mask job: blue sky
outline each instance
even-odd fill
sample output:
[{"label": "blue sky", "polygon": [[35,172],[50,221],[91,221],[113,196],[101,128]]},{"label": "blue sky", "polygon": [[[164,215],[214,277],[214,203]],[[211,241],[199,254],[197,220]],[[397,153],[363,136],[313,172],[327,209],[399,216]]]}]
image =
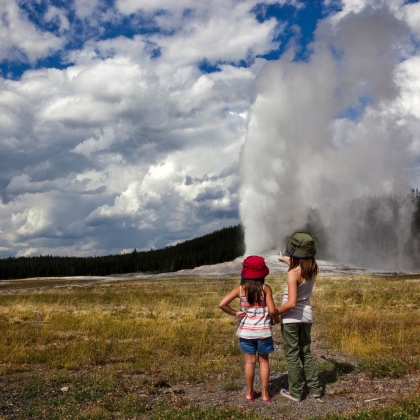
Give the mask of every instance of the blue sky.
[{"label": "blue sky", "polygon": [[[74,50],[80,50],[86,42],[108,40],[120,37],[132,39],[137,35],[147,37],[153,34],[159,34],[170,38],[177,29],[166,29],[159,26],[155,18],[171,14],[171,10],[157,9],[147,13],[140,8],[128,14],[118,13],[118,5],[116,1],[107,1],[96,2],[96,6],[87,17],[84,13],[78,13],[77,2],[40,0],[31,2],[25,1],[16,2],[23,18],[32,24],[37,31],[50,34],[58,38],[64,38],[62,43],[58,49],[33,60],[29,60],[26,54],[22,50],[18,57],[10,56],[3,59],[0,66],[3,77],[17,79],[28,69],[49,68],[63,69],[75,64],[68,60],[66,52]],[[313,1],[304,3],[292,2],[256,3],[249,11],[260,24],[274,18],[279,24],[276,32],[272,34],[272,40],[278,43],[278,47],[270,50],[260,56],[268,60],[274,60],[279,58],[288,46],[290,39],[296,39],[299,45],[295,52],[296,58],[304,60],[310,53],[307,49],[308,44],[313,40],[313,36],[318,20],[342,9],[342,4],[338,2],[326,5],[321,1]],[[220,62],[216,61],[209,62],[204,58],[201,67],[204,72],[216,71]],[[230,63],[235,65],[247,67],[259,56],[250,54],[247,58]],[[150,56],[155,59],[161,55],[159,46],[150,44]],[[188,7],[183,10],[184,17],[194,16],[194,7]],[[53,7],[56,13],[50,12]],[[78,2],[80,7],[83,2]]]},{"label": "blue sky", "polygon": [[[0,149],[1,170],[0,179],[0,256],[49,254],[58,255],[98,255],[164,246],[204,234],[240,222],[239,206],[241,182],[240,155],[246,138],[248,117],[256,94],[255,83],[267,62],[288,62],[309,66],[319,41],[327,30],[332,34],[351,17],[386,10],[410,29],[411,47],[404,46],[402,61],[416,56],[420,13],[418,2],[350,0],[307,1],[195,0],[30,0],[0,0]],[[375,94],[366,89],[337,108],[334,119],[357,122],[375,101]],[[410,116],[417,118],[414,98]],[[412,175],[411,183],[416,183],[416,175]],[[412,150],[418,147],[413,139]]]}]

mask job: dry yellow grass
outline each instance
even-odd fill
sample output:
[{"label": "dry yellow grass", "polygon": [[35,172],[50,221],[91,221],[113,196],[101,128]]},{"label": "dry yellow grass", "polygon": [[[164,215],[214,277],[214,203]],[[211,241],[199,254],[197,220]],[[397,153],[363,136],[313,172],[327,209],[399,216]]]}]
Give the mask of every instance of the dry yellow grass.
[{"label": "dry yellow grass", "polygon": [[[157,281],[108,283],[85,286],[80,282],[53,280],[12,282],[0,286],[0,368],[2,372],[26,369],[35,363],[55,368],[75,369],[85,366],[95,366],[107,363],[125,363],[129,369],[159,374],[173,380],[199,379],[220,373],[240,373],[240,354],[234,334],[235,320],[218,310],[218,302],[239,280],[235,278],[201,278],[185,279],[181,278]],[[368,368],[376,369],[379,374],[397,375],[420,367],[420,282],[418,276],[389,277],[359,276],[324,276],[320,275],[313,298],[317,323],[328,346],[354,357]],[[276,300],[279,304],[285,284],[285,276],[270,276],[268,282],[273,288]]]},{"label": "dry yellow grass", "polygon": [[192,279],[177,279],[152,282],[124,282],[83,287],[79,285],[56,289],[54,282],[39,292],[36,282],[26,282],[22,292],[22,283],[16,283],[16,293],[11,292],[9,287],[6,293],[0,295],[0,352],[1,368],[3,372],[22,369],[34,364],[41,364],[56,368],[76,369],[80,367],[112,363],[128,363],[131,369],[159,374],[172,380],[199,379],[211,374],[235,370],[231,361],[239,354],[234,337],[234,326],[231,319],[224,316],[217,306],[221,296],[233,286],[232,280]]},{"label": "dry yellow grass", "polygon": [[[132,418],[148,410],[148,399],[157,392],[155,381],[164,379],[170,382],[205,380],[211,386],[220,374],[231,380],[242,375],[243,357],[238,348],[235,332],[235,320],[218,309],[219,300],[239,282],[239,278],[184,278],[150,281],[127,281],[89,285],[84,281],[43,280],[0,283],[0,374],[11,374],[1,377],[0,413],[13,413],[6,402],[11,399],[21,414],[17,418]],[[333,351],[350,355],[359,362],[359,367],[377,375],[397,376],[420,368],[419,346],[420,328],[420,276],[390,277],[320,275],[312,298],[315,309],[318,339]],[[267,280],[273,289],[276,303],[280,304],[285,284],[285,275],[271,276]],[[277,351],[271,359],[274,370],[286,369],[282,352]],[[67,394],[54,393],[63,385],[71,387]],[[226,389],[236,384],[226,383]]]},{"label": "dry yellow grass", "polygon": [[404,276],[376,277],[364,275],[330,280],[320,278],[317,289],[313,299],[318,322],[322,325],[323,336],[329,346],[353,357],[360,362],[360,367],[369,371],[372,375],[397,376],[412,371],[418,371],[420,367],[420,276]]}]

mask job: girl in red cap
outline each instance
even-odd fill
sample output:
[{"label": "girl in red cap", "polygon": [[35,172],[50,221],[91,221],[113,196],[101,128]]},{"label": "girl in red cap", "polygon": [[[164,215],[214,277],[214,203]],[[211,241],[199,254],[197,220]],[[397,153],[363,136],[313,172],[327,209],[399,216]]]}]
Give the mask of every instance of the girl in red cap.
[{"label": "girl in red cap", "polygon": [[[264,402],[270,403],[272,398],[268,390],[269,375],[270,371],[269,364],[269,353],[274,351],[273,338],[273,324],[279,323],[279,316],[274,303],[271,287],[263,282],[270,271],[261,256],[249,256],[243,262],[243,268],[241,272],[241,283],[222,299],[219,306],[223,311],[237,318],[238,322],[237,334],[241,350],[245,353],[245,376],[247,388],[246,402],[252,402],[261,396]],[[256,353],[258,353],[258,360],[260,368],[261,392],[256,392],[253,388],[256,360]],[[236,298],[240,298],[240,311],[235,310],[228,305]]]}]

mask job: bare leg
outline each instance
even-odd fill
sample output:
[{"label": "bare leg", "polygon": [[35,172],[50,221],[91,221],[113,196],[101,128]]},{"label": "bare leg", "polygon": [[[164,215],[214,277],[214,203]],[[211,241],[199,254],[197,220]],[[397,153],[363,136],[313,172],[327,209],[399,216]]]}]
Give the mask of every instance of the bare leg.
[{"label": "bare leg", "polygon": [[256,355],[254,354],[245,354],[245,378],[246,382],[247,390],[246,398],[253,398],[254,394],[253,386],[255,370],[256,359]]},{"label": "bare leg", "polygon": [[269,354],[262,354],[264,355],[259,354],[258,359],[259,361],[260,375],[262,390],[261,388],[262,395],[262,399],[265,400],[269,399],[270,395],[268,390],[269,376],[270,372],[269,361]]}]

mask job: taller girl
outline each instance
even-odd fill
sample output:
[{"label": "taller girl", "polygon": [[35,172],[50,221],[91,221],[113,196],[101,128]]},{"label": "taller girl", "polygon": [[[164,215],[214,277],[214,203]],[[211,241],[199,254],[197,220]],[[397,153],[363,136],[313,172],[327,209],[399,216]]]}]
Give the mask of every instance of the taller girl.
[{"label": "taller girl", "polygon": [[279,261],[287,263],[289,267],[287,275],[287,286],[283,298],[282,305],[278,308],[278,312],[281,316],[281,327],[283,338],[283,344],[288,367],[289,390],[283,389],[280,395],[294,401],[300,401],[302,396],[302,387],[300,379],[300,359],[302,363],[307,385],[313,397],[318,398],[322,396],[323,390],[319,383],[317,371],[312,356],[310,348],[311,342],[311,329],[313,321],[312,307],[310,299],[318,271],[318,267],[314,257],[316,250],[313,238],[307,233],[298,232],[293,235],[287,245],[287,251],[291,258],[284,257],[282,253],[278,257]]}]

